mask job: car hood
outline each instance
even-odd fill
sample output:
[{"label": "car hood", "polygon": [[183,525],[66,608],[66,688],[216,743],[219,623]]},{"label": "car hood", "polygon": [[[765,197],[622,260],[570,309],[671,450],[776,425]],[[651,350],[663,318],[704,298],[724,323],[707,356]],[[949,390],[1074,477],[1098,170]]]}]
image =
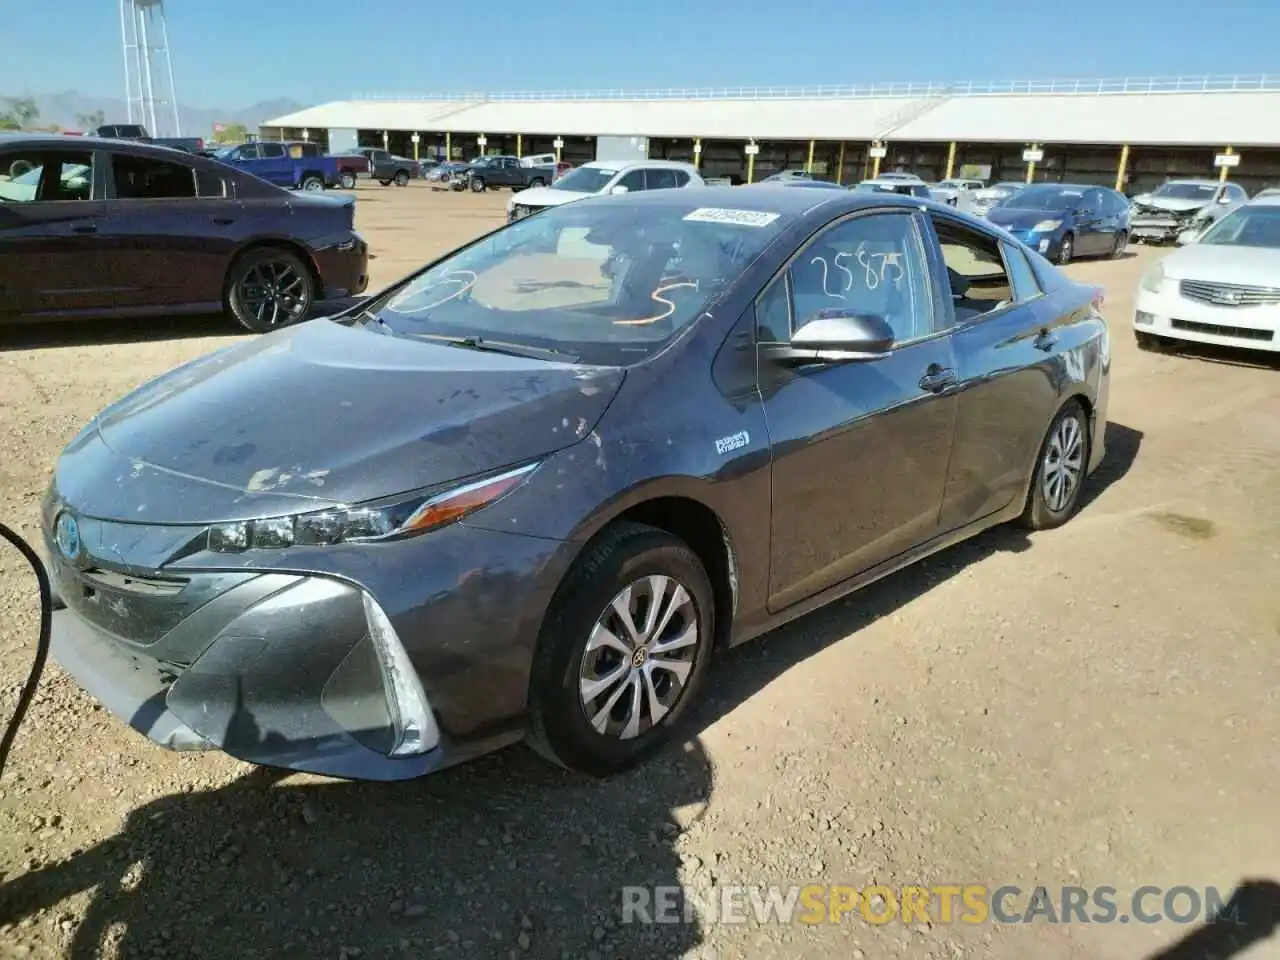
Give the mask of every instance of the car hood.
[{"label": "car hood", "polygon": [[596,195],[591,193],[565,190],[548,187],[537,187],[521,191],[514,199],[514,202],[522,205],[543,207],[556,206]]},{"label": "car hood", "polygon": [[1070,219],[1068,213],[1040,210],[1030,210],[998,207],[988,211],[987,218],[990,222],[1010,230],[1023,230],[1028,229],[1045,220],[1055,220],[1066,222]]},{"label": "car hood", "polygon": [[1275,279],[1280,273],[1280,250],[1233,245],[1193,243],[1175,250],[1160,262],[1167,277],[1174,279],[1191,279],[1211,282],[1272,287],[1277,285]]},{"label": "car hood", "polygon": [[1132,202],[1140,207],[1147,207],[1154,210],[1181,213],[1197,210],[1209,205],[1212,201],[1191,198],[1156,197],[1150,194],[1143,194],[1134,198]]},{"label": "car hood", "polygon": [[626,372],[617,368],[555,363],[410,340],[319,319],[200,358],[157,379],[104,410],[63,454],[54,477],[62,497],[87,515],[108,519],[158,523],[200,523],[284,514],[367,500],[446,483],[548,454],[588,437],[621,385]]}]

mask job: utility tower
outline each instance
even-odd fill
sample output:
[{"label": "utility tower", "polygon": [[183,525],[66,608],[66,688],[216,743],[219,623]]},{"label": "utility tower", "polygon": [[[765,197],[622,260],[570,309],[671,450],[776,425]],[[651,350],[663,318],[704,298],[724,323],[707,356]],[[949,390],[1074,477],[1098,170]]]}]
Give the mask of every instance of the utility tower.
[{"label": "utility tower", "polygon": [[[182,136],[174,83],[174,73],[163,0],[119,0],[128,122],[145,124],[152,136]],[[173,132],[167,132],[160,124],[168,125],[171,119]]]}]

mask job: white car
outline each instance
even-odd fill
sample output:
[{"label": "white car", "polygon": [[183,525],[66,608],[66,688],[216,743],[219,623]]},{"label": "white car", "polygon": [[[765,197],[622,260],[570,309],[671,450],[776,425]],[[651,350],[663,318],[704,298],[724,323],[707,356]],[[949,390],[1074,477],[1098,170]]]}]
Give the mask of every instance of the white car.
[{"label": "white car", "polygon": [[1173,339],[1275,352],[1280,351],[1280,197],[1269,197],[1240,206],[1222,218],[1195,241],[1180,248],[1152,266],[1142,278],[1135,303],[1134,329],[1140,349],[1156,350]]},{"label": "white car", "polygon": [[620,161],[592,161],[570,171],[548,187],[538,187],[522,191],[512,197],[507,206],[508,221],[514,221],[545,209],[594,195],[691,186],[702,186],[704,182],[697,169],[690,163],[659,160]]},{"label": "white car", "polygon": [[981,180],[962,178],[950,178],[928,186],[933,198],[968,213],[975,213],[977,208],[974,197],[977,191],[982,190],[986,184]]},{"label": "white car", "polygon": [[520,163],[522,167],[553,166],[558,162],[555,153],[548,154],[528,155],[520,157]]},{"label": "white car", "polygon": [[1210,180],[1170,180],[1153,191],[1133,197],[1130,207],[1130,236],[1138,243],[1192,242],[1214,223],[1248,200],[1248,195],[1239,184]]}]

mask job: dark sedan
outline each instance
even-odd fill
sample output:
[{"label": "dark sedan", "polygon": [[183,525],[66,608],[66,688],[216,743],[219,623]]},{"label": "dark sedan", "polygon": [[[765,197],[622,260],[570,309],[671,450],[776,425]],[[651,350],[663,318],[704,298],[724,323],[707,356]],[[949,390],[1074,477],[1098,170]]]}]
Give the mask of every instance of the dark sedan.
[{"label": "dark sedan", "polygon": [[1028,186],[991,207],[986,216],[990,222],[1004,228],[1037,251],[1064,266],[1077,256],[1120,256],[1125,250],[1129,235],[1129,202],[1117,191],[1102,187],[1061,183],[1042,183]]},{"label": "dark sedan", "polygon": [[0,319],[42,320],[225,311],[250,331],[266,331],[303,319],[317,301],[349,299],[367,287],[368,248],[354,228],[353,198],[291,193],[210,159],[141,144],[91,138],[0,134]]},{"label": "dark sedan", "polygon": [[66,608],[54,614],[54,656],[93,696],[152,740],[177,750],[220,749],[246,761],[345,777],[392,780],[417,776],[523,738],[556,762],[599,776],[629,767],[660,746],[695,702],[718,650],[740,643],[999,522],[1054,528],[1076,512],[1086,475],[1102,461],[1111,352],[1098,289],[1071,281],[1033,251],[951,207],[885,193],[729,187],[637,192],[566,204],[489,233],[349,312],[233,346],[180,367],[103,410],[60,456],[41,516],[54,579]]}]

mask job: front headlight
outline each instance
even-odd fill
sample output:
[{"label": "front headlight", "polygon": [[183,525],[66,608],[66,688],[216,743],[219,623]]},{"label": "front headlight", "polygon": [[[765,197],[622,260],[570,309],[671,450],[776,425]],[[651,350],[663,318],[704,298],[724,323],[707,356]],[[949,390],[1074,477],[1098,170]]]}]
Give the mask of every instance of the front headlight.
[{"label": "front headlight", "polygon": [[1165,278],[1164,269],[1160,263],[1156,263],[1145,273],[1140,283],[1141,289],[1153,293],[1160,293]]},{"label": "front headlight", "polygon": [[1062,220],[1048,219],[1036,223],[1032,228],[1032,232],[1050,232],[1059,228],[1062,224]]},{"label": "front headlight", "polygon": [[492,503],[524,482],[539,465],[534,463],[474,481],[437,493],[418,493],[346,508],[338,508],[295,515],[216,524],[209,528],[207,545],[210,552],[235,553],[256,549],[278,550],[296,545],[325,545],[393,540],[421,534],[450,524],[479,509]]}]

